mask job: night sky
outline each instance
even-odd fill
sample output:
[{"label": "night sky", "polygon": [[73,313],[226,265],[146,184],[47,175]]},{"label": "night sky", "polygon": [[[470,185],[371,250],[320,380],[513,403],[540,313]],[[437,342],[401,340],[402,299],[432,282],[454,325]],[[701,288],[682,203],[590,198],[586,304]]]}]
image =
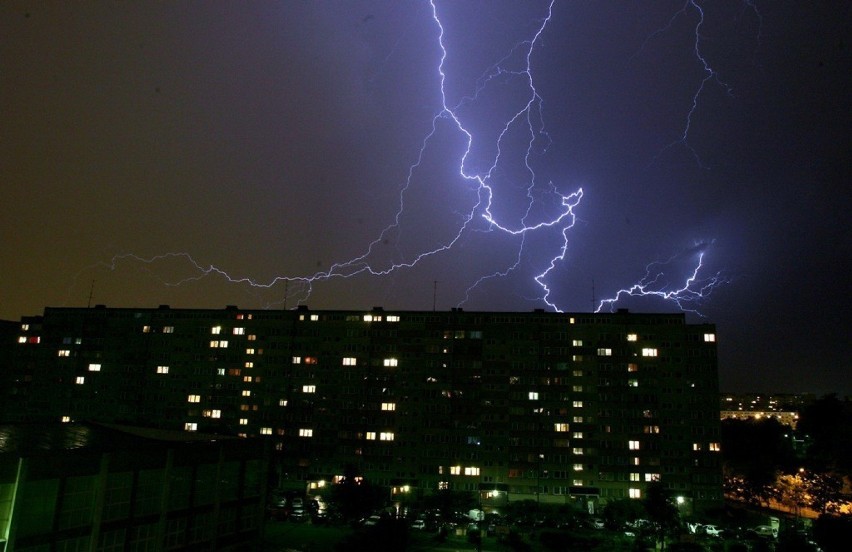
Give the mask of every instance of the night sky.
[{"label": "night sky", "polygon": [[[291,308],[301,302],[317,309],[439,309],[588,311],[644,277],[648,263],[657,279],[649,289],[668,292],[684,286],[700,257],[704,262],[693,289],[718,281],[707,300],[684,303],[689,321],[717,323],[721,389],[852,394],[850,203],[850,2],[555,2],[548,22],[548,2],[437,2],[446,56],[442,66],[440,32],[428,0],[355,2],[1,2],[0,7],[0,318],[12,320],[58,306],[115,306]],[[629,296],[611,306],[644,312],[677,312],[677,303]]]}]

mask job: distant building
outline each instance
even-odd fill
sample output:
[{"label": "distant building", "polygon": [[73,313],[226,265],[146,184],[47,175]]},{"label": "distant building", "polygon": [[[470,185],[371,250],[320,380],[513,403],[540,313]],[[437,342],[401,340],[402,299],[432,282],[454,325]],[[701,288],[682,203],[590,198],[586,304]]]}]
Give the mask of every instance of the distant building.
[{"label": "distant building", "polygon": [[486,507],[521,499],[582,503],[592,508],[613,498],[642,498],[647,484],[659,480],[689,507],[704,508],[722,503],[715,326],[686,324],[683,314],[499,312],[339,311],[293,311],[172,309],[165,306],[155,309],[105,308],[47,308],[43,316],[22,318],[16,340],[5,418],[14,422],[92,420],[268,439],[276,451],[280,487],[318,487],[352,469],[374,483],[390,487],[391,497],[449,489],[479,492]]},{"label": "distant building", "polygon": [[817,400],[813,394],[785,394],[751,393],[738,394],[724,393],[720,395],[720,419],[775,419],[783,425],[787,425],[796,430],[800,410]]},{"label": "distant building", "polygon": [[264,519],[268,453],[262,441],[215,438],[186,433],[55,423],[51,425],[24,424],[0,426],[0,550],[10,551],[89,550],[110,551],[139,550],[199,550],[248,551],[257,549]]}]

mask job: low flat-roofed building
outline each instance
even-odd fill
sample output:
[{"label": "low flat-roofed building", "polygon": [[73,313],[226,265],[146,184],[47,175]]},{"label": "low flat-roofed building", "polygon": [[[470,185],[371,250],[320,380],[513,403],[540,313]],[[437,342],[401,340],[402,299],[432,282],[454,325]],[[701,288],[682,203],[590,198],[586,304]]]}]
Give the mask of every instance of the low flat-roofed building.
[{"label": "low flat-roofed building", "polygon": [[54,424],[44,425],[0,425],[0,551],[35,552],[58,550],[124,551],[129,550],[256,550],[263,525],[268,461],[264,442],[169,431],[85,424]]}]

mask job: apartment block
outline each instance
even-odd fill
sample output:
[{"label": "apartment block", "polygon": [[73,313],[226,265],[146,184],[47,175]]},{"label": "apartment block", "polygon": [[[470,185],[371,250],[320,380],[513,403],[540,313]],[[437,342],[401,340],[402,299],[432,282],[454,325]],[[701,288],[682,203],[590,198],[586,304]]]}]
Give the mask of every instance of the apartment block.
[{"label": "apartment block", "polygon": [[641,498],[648,483],[660,481],[689,508],[701,509],[721,504],[720,429],[715,326],[687,323],[684,314],[590,313],[427,311],[393,311],[376,308],[362,311],[312,310],[175,309],[164,306],[155,309],[99,308],[47,308],[42,316],[23,318],[14,339],[3,417],[8,422],[88,420],[267,439],[275,452],[279,486],[298,488],[318,487],[353,472],[396,493],[427,493],[446,488],[480,493],[485,505],[528,498],[546,502],[582,502],[592,508],[614,498]]}]

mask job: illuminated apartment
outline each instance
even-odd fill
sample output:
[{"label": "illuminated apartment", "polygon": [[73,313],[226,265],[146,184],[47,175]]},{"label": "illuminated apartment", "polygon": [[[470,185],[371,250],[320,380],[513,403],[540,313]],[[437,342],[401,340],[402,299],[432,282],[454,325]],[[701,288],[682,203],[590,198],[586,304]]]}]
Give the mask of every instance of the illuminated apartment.
[{"label": "illuminated apartment", "polygon": [[641,498],[648,483],[660,480],[689,508],[713,507],[722,501],[715,326],[686,324],[683,314],[636,314],[625,311],[605,314],[391,311],[312,311],[306,308],[288,311],[172,309],[164,306],[157,309],[47,308],[43,316],[23,318],[16,340],[5,421],[94,420],[269,439],[278,453],[280,485],[304,488],[332,482],[349,468],[396,494],[426,493],[443,488],[480,492],[485,504],[532,498],[545,502],[582,502],[594,506],[617,497]]}]

